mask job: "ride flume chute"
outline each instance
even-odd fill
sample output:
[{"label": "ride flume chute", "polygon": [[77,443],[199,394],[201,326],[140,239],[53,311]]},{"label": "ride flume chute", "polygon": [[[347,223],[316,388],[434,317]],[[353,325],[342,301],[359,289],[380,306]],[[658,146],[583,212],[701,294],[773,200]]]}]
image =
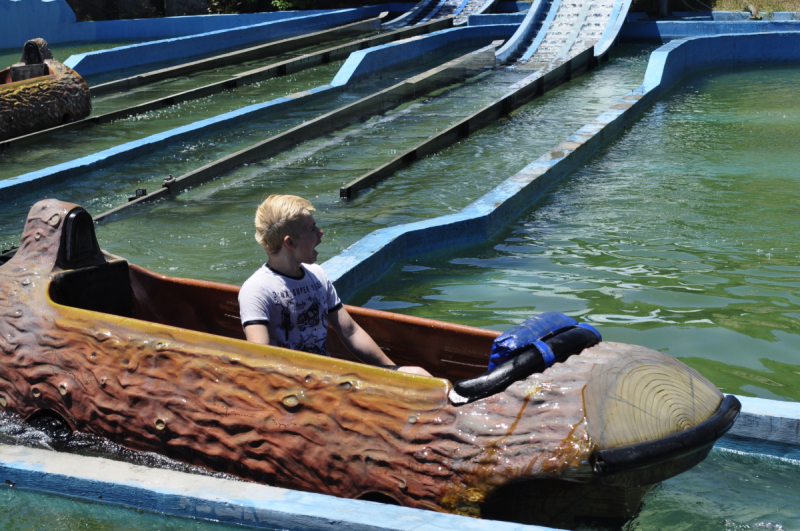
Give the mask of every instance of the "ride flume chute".
[{"label": "ride flume chute", "polygon": [[[530,337],[500,354],[506,344],[497,332],[356,307],[347,309],[397,364],[423,366],[436,377],[417,376],[357,363],[331,332],[328,357],[246,342],[239,322],[236,286],[159,275],[100,250],[90,214],[77,205],[47,199],[32,206],[16,254],[0,268],[0,409],[25,419],[60,417],[71,429],[100,435],[130,449],[160,453],[178,460],[267,484],[352,498],[378,499],[418,508],[543,525],[568,526],[582,520],[620,522],[634,515],[647,491],[658,482],[685,471],[704,459],[716,440],[732,425],[740,406],[695,371],[668,355],[638,346],[602,341],[595,331],[557,313],[526,324]],[[495,345],[494,373],[528,363],[523,370],[459,403],[449,399],[451,391],[485,372]]]}]

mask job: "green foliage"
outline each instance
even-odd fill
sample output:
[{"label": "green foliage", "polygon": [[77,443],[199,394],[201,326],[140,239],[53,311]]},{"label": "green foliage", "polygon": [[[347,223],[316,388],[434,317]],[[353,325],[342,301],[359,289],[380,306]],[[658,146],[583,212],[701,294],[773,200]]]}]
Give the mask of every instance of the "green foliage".
[{"label": "green foliage", "polygon": [[306,5],[306,2],[302,0],[271,0],[271,4],[280,11],[305,9]]},{"label": "green foliage", "polygon": [[227,14],[246,13],[269,10],[262,1],[258,0],[208,0],[209,12],[212,13],[223,13]]}]

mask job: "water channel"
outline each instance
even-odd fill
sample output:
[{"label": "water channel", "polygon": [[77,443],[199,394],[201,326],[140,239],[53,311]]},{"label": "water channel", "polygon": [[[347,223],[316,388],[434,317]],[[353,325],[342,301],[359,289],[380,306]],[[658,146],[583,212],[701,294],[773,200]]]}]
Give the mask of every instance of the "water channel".
[{"label": "water channel", "polygon": [[797,291],[800,268],[800,222],[796,213],[800,184],[800,99],[793,87],[800,79],[800,69],[793,67],[705,73],[690,78],[652,108],[619,139],[554,188],[527,213],[484,244],[420,257],[397,264],[391,273],[356,296],[352,303],[501,330],[535,313],[556,309],[580,317],[600,327],[606,340],[640,344],[673,354],[708,377],[725,392],[788,400],[800,400],[800,334],[800,301]]},{"label": "water channel", "polygon": [[[800,68],[764,68],[707,72],[690,78],[651,108],[633,126],[487,243],[405,260],[377,283],[364,288],[349,303],[502,330],[538,312],[558,309],[598,325],[607,340],[641,344],[675,355],[707,376],[726,392],[789,400],[800,400],[797,322],[800,317],[795,280],[800,259],[800,233],[795,209],[800,161],[800,97],[796,91]],[[274,158],[239,169],[181,195],[139,209],[98,227],[102,247],[145,267],[170,275],[240,283],[265,259],[252,237],[252,216],[258,201],[271,192],[303,194],[317,205],[317,221],[327,232],[319,251],[322,262],[375,229],[459,211],[602,112],[641,81],[651,47],[625,46],[616,48],[610,63],[552,92],[446,150],[417,163],[349,203],[338,200],[339,186],[472,111],[463,103],[493,100],[516,74],[502,71],[421,99],[366,122],[301,145]],[[641,513],[626,529],[792,529],[800,523],[795,501],[800,469],[796,463],[714,449],[708,460],[689,472],[665,482],[648,497]],[[81,203],[96,214],[119,203],[142,175],[151,174],[153,182],[193,164],[195,156],[211,160],[239,145],[222,135],[196,141],[198,151],[168,150],[154,158],[90,175],[76,183],[51,187],[46,194]],[[16,244],[31,197],[24,197],[0,216],[0,245]],[[5,489],[7,507],[39,506],[45,499]],[[15,512],[0,513],[3,528],[28,529]],[[90,515],[89,529],[119,529],[118,521]]]},{"label": "water channel", "polygon": [[[264,259],[263,252],[252,238],[252,218],[257,204],[270,192],[293,193],[310,198],[317,208],[316,219],[327,232],[319,249],[321,263],[375,229],[431,217],[462,208],[542,153],[586,123],[641,81],[649,50],[638,46],[623,48],[610,63],[526,105],[510,117],[492,125],[438,155],[421,162],[429,171],[413,167],[398,173],[373,191],[345,204],[338,197],[338,187],[471,112],[453,107],[463,103],[467,93],[489,101],[506,90],[505,73],[499,72],[497,84],[484,78],[437,96],[415,101],[387,114],[306,143],[269,160],[235,170],[217,180],[101,226],[97,234],[106,249],[122,256],[136,255],[139,265],[168,274],[240,284]],[[515,152],[503,147],[504,140],[513,138]],[[155,227],[171,227],[169,235]],[[590,86],[593,94],[589,100],[585,95]]]}]

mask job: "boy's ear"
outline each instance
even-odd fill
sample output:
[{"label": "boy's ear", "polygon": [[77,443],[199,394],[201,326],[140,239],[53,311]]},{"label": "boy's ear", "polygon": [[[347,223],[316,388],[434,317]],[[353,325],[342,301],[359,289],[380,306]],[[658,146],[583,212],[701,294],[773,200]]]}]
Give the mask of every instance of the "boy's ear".
[{"label": "boy's ear", "polygon": [[283,240],[283,246],[291,250],[294,250],[296,246],[291,237],[292,236],[286,235]]}]

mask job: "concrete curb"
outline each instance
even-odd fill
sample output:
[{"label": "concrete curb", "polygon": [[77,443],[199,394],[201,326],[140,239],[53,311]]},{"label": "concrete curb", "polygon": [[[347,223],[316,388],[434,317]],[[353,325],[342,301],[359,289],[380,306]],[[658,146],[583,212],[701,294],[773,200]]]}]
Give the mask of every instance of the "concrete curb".
[{"label": "concrete curb", "polygon": [[237,481],[156,469],[105,459],[0,444],[0,486],[51,493],[177,516],[263,528],[293,531],[441,531],[445,529],[458,529],[464,531],[546,531],[550,528],[476,519],[468,517],[278,488],[249,482]]},{"label": "concrete curb", "polygon": [[769,32],[781,32],[800,31],[800,20],[774,21],[763,20],[759,21],[668,21],[642,21],[626,22],[619,33],[620,40],[630,42],[666,42],[677,39],[728,34],[743,34]]},{"label": "concrete curb", "polygon": [[346,9],[304,16],[229,29],[225,29],[193,35],[152,41],[143,43],[75,55],[67,59],[64,64],[72,68],[84,77],[108,72],[140,67],[151,64],[180,59],[276,40],[284,39],[322,30],[377,16],[381,11],[380,5],[368,8]]},{"label": "concrete curb", "polygon": [[[519,26],[517,30],[504,46],[497,51],[497,55],[498,61],[503,62],[507,61],[509,57],[515,54],[518,50],[527,40],[536,29],[538,22],[548,15],[544,10],[545,0],[535,0],[528,12]],[[551,10],[554,14],[558,7],[558,0],[551,5]],[[547,28],[543,26],[539,33],[546,33]]]},{"label": "concrete curb", "polygon": [[99,95],[125,91],[152,83],[214,68],[218,68],[265,58],[294,51],[298,49],[323,43],[334,39],[374,31],[380,28],[381,18],[375,17],[312,33],[259,45],[203,59],[104,83],[90,87],[93,98]]},{"label": "concrete curb", "polygon": [[385,273],[395,262],[411,256],[446,247],[485,240],[541,197],[545,190],[573,170],[589,156],[633,122],[640,113],[690,72],[715,67],[800,61],[800,33],[780,33],[706,37],[678,41],[662,46],[651,55],[643,84],[548,153],[527,166],[457,214],[381,229],[370,234],[322,265],[344,300]]},{"label": "concrete curb", "polygon": [[[306,15],[323,13],[328,10],[271,12],[233,15],[209,15],[99,21],[76,22],[76,16],[66,0],[0,0],[0,48],[21,48],[25,41],[35,36],[44,38],[51,44],[79,41],[85,42],[118,41],[141,41],[168,38],[217,31],[293,18]],[[383,4],[383,8],[396,11],[403,8],[403,4]]]},{"label": "concrete curb", "polygon": [[733,427],[718,444],[723,447],[748,453],[757,453],[785,459],[800,461],[800,404],[757,398],[738,396],[742,404],[742,412]]},{"label": "concrete curb", "polygon": [[383,28],[389,30],[397,29],[410,23],[412,19],[429,5],[438,0],[421,0],[404,14],[384,24],[383,23]]},{"label": "concrete curb", "polygon": [[428,61],[445,51],[465,50],[469,48],[475,49],[484,46],[495,39],[506,38],[515,30],[515,25],[496,25],[494,26],[464,27],[451,28],[393,43],[376,46],[367,50],[356,51],[351,54],[332,81],[330,85],[337,86],[351,83],[353,78],[364,79],[371,76],[379,76],[391,70],[387,66],[397,69]]}]

